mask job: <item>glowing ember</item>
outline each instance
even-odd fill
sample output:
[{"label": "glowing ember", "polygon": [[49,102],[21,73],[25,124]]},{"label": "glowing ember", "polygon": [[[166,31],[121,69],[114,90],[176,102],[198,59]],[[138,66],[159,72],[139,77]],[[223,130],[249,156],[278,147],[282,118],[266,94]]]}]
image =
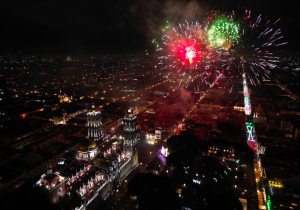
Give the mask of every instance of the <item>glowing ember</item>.
[{"label": "glowing ember", "polygon": [[193,58],[197,57],[196,56],[196,52],[195,51],[190,48],[192,47],[187,47],[186,50],[187,51],[186,54],[187,59],[189,59],[189,63],[192,64],[193,62]]},{"label": "glowing ember", "polygon": [[168,153],[168,149],[163,147],[163,145],[160,152],[164,157],[167,157]]}]

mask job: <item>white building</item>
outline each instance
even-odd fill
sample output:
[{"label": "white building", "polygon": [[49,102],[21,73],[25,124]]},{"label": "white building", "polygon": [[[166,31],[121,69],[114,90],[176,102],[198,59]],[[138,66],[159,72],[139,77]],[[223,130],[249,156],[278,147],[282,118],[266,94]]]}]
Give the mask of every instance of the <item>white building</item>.
[{"label": "white building", "polygon": [[101,135],[101,112],[95,110],[95,106],[93,105],[92,104],[92,109],[91,111],[87,113],[87,121],[86,126],[88,129],[88,137],[96,141],[100,139]]},{"label": "white building", "polygon": [[79,144],[76,156],[77,161],[78,160],[82,160],[86,161],[91,160],[95,158],[99,152],[99,150],[94,141],[90,139],[86,139]]}]

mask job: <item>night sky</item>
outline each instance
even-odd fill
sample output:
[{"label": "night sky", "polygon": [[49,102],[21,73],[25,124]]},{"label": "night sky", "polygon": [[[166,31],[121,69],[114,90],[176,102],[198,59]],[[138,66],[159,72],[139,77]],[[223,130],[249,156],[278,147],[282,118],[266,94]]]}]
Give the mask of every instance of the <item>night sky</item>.
[{"label": "night sky", "polygon": [[108,1],[94,0],[77,1],[73,0],[24,0],[22,1],[11,0],[0,3],[0,20],[1,24],[0,43],[0,52],[19,50],[30,53],[131,53],[140,52],[151,48],[150,40],[154,37],[159,35],[160,30],[166,20],[184,21],[186,19],[191,19],[200,18],[208,8],[214,7],[218,9],[222,8],[243,8],[249,6],[252,10],[271,16],[274,20],[280,17],[282,18],[282,27],[285,38],[289,43],[289,50],[295,50],[299,47],[298,38],[299,8],[296,1],[290,0],[281,1],[259,0],[250,1],[236,0],[202,0],[179,1],[161,0],[112,0]]}]

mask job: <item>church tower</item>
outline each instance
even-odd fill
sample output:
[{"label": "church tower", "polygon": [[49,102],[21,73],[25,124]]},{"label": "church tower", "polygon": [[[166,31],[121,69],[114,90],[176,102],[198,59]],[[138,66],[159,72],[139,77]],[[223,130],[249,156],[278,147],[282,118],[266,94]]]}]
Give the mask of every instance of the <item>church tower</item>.
[{"label": "church tower", "polygon": [[101,112],[95,110],[95,106],[93,103],[92,107],[92,111],[91,109],[87,114],[87,121],[86,126],[88,129],[88,136],[89,138],[95,140],[93,141],[98,141],[101,137]]},{"label": "church tower", "polygon": [[136,129],[137,122],[137,118],[134,114],[132,109],[128,109],[126,114],[123,119],[123,142],[124,150],[126,155],[131,156],[132,160],[132,167],[136,166],[138,163],[138,152],[137,145],[138,141],[137,136],[137,127]]}]

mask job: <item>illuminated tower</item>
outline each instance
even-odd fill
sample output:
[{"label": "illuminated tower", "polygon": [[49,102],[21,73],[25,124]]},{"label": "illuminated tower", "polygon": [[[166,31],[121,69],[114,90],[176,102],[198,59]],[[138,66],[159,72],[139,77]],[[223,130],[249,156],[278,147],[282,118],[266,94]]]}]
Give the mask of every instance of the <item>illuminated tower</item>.
[{"label": "illuminated tower", "polygon": [[[257,150],[258,146],[257,143],[257,139],[255,129],[252,118],[251,113],[251,107],[249,90],[247,84],[247,80],[246,76],[244,63],[242,65],[243,71],[243,75],[242,73],[243,78],[243,82],[244,98],[244,102],[245,114],[247,117],[246,124],[245,122],[246,127],[247,137],[247,143],[250,148],[253,149],[256,160],[258,156]],[[242,56],[241,59],[244,62]]]},{"label": "illuminated tower", "polygon": [[136,146],[138,142],[137,135],[137,129],[136,127],[137,123],[137,119],[136,115],[133,114],[133,110],[132,109],[128,109],[127,114],[124,116],[123,121],[123,142],[124,150],[126,155],[131,157],[132,159],[132,167],[133,167],[138,164],[138,153],[137,148]]},{"label": "illuminated tower", "polygon": [[87,121],[86,126],[88,129],[88,137],[96,141],[100,139],[101,135],[101,113],[100,111],[96,111],[95,108],[94,104],[92,105],[92,109],[91,111],[87,113]]},{"label": "illuminated tower", "polygon": [[250,122],[246,122],[247,141],[248,146],[252,149],[254,150],[254,155],[256,156],[258,155],[257,150],[258,152],[257,148],[258,148],[257,142],[257,138],[254,125],[252,121]]},{"label": "illuminated tower", "polygon": [[250,97],[249,90],[247,84],[246,74],[244,72],[243,75],[243,82],[244,98],[244,103],[245,111],[245,115],[251,115],[251,108]]}]

